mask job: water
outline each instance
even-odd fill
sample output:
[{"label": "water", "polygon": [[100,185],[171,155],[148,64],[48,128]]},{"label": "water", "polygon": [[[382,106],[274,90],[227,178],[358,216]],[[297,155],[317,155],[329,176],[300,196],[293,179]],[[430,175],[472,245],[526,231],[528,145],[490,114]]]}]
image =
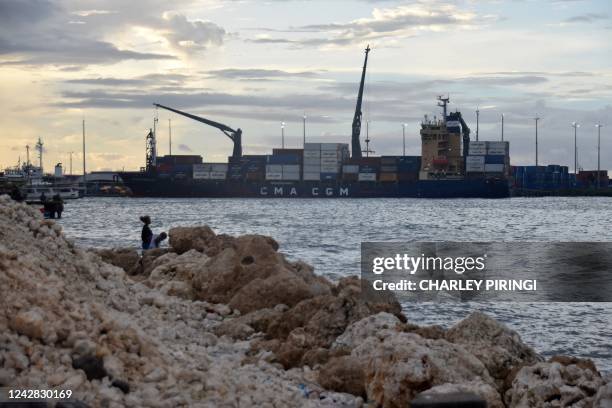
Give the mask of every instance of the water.
[{"label": "water", "polygon": [[[253,233],[270,235],[280,243],[282,251],[291,258],[304,260],[314,266],[316,272],[332,279],[359,273],[360,245],[361,241],[429,241],[433,240],[476,241],[612,241],[612,198],[546,198],[517,198],[501,200],[346,199],[173,199],[91,198],[68,202],[61,222],[67,235],[80,245],[91,247],[136,246],[140,244],[140,215],[151,215],[154,234],[172,227],[208,224],[216,231],[234,235]],[[467,316],[471,310],[480,309],[517,330],[526,342],[545,355],[569,354],[593,359],[603,371],[612,372],[612,303],[583,303],[417,304],[403,305],[408,319],[419,324],[439,324],[447,327]]]}]

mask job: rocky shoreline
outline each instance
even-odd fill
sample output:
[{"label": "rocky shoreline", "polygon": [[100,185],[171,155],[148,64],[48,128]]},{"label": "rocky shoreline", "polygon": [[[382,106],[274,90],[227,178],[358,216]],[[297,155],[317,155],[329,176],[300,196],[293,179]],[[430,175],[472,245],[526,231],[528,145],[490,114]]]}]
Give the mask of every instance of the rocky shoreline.
[{"label": "rocky shoreline", "polygon": [[486,315],[476,312],[447,330],[435,326],[425,327],[413,324],[393,298],[378,302],[365,302],[358,278],[345,278],[335,283],[316,275],[308,264],[288,261],[273,238],[255,235],[235,237],[214,233],[209,227],[177,228],[170,230],[170,248],[147,251],[142,258],[134,249],[83,250],[64,237],[59,226],[28,207],[1,196],[0,207],[0,387],[71,389],[81,406],[206,407],[288,406],[405,407],[419,393],[440,394],[462,391],[474,393],[485,399],[489,407],[612,407],[612,383],[603,377],[590,360],[558,355],[546,361],[520,339],[519,335]]}]

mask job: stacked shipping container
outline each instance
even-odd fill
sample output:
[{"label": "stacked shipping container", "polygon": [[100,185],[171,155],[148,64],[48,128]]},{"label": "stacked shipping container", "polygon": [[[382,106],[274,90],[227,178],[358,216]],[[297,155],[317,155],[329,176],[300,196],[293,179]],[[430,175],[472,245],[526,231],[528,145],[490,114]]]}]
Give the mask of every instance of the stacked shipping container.
[{"label": "stacked shipping container", "polygon": [[489,173],[508,174],[509,168],[509,143],[505,141],[471,141],[469,144],[468,155],[465,161],[465,169],[466,173]]}]

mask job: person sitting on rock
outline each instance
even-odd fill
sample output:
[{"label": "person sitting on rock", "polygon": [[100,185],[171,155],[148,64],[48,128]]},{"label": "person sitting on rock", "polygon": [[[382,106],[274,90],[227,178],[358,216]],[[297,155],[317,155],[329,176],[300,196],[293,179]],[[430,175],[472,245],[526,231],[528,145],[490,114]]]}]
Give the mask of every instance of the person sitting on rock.
[{"label": "person sitting on rock", "polygon": [[161,233],[153,238],[149,247],[151,249],[155,248],[159,248],[160,244],[167,238],[167,233],[165,232],[161,232]]},{"label": "person sitting on rock", "polygon": [[142,245],[142,249],[147,250],[145,249],[149,249],[152,242],[153,236],[153,234],[150,228],[151,221],[150,216],[146,215],[140,217],[140,220],[144,223],[141,234]]}]

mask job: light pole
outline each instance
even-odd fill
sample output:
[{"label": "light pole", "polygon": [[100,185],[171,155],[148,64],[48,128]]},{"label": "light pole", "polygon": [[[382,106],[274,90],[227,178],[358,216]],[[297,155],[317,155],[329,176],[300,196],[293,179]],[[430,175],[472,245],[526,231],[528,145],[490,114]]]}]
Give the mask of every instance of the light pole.
[{"label": "light pole", "polygon": [[601,188],[600,179],[600,134],[602,125],[599,123],[595,125],[598,129],[598,144],[597,151],[598,149],[597,166],[597,189]]},{"label": "light pole", "polygon": [[477,108],[476,113],[477,124],[476,133],[476,141],[480,140],[479,139],[479,112],[480,114],[479,108]]},{"label": "light pole", "polygon": [[285,138],[284,136],[285,122],[281,122],[281,130],[282,146],[283,150],[285,147]]},{"label": "light pole", "polygon": [[580,125],[576,122],[572,122],[571,126],[574,128],[574,161],[575,175],[579,174],[578,173],[577,168],[577,129]]},{"label": "light pole", "polygon": [[504,115],[502,112],[501,117],[501,141],[504,141]]},{"label": "light pole", "polygon": [[403,144],[403,156],[406,156],[406,147],[405,132],[407,124],[405,123],[403,123],[402,126]]},{"label": "light pole", "polygon": [[536,168],[538,165],[538,122],[540,119],[541,118],[537,117],[535,119],[534,117],[535,123],[535,162]]},{"label": "light pole", "polygon": [[304,112],[303,119],[303,147],[305,146],[306,140],[306,121],[307,117],[305,113]]}]

